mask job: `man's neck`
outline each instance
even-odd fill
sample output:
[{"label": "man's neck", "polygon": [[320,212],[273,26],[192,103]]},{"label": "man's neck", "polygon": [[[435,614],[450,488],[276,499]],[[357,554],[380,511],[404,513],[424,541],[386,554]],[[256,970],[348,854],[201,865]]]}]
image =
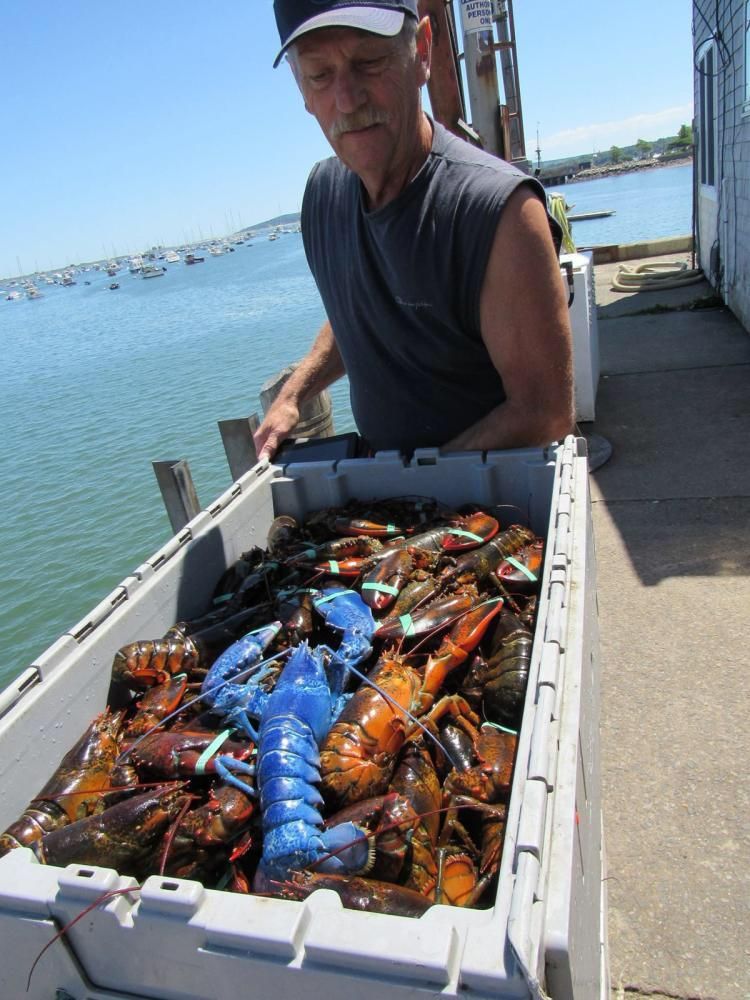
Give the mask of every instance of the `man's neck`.
[{"label": "man's neck", "polygon": [[431,121],[424,112],[420,110],[414,142],[402,161],[390,168],[386,176],[371,177],[365,176],[360,177],[366,196],[368,210],[373,211],[383,208],[397,197],[409,184],[424,164],[432,148],[433,130]]}]

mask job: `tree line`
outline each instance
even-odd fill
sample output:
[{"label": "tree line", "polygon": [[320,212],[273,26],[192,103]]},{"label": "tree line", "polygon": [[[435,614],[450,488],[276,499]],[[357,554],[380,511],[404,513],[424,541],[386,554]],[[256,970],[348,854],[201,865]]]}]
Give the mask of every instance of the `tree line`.
[{"label": "tree line", "polygon": [[611,162],[616,164],[628,159],[633,159],[637,156],[643,159],[649,158],[658,151],[663,159],[675,159],[683,157],[691,152],[693,145],[693,134],[692,125],[682,124],[676,137],[670,137],[665,140],[660,140],[656,143],[639,138],[634,147],[628,147],[624,149],[614,145],[609,149],[609,158]]}]

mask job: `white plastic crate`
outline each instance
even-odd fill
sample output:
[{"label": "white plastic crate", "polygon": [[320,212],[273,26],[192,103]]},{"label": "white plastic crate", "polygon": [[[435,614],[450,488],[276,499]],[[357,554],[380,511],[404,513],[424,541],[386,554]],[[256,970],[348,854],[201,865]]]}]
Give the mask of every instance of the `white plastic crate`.
[{"label": "white plastic crate", "polygon": [[[595,405],[600,372],[597,311],[595,297],[595,285],[593,269],[593,254],[588,252],[561,255],[560,262],[568,262],[572,265],[574,297],[569,309],[573,340],[574,391],[576,420],[584,422],[595,421]],[[567,278],[563,270],[563,282],[567,295],[569,290]]]},{"label": "white plastic crate", "polygon": [[601,884],[596,596],[585,441],[571,437],[560,448],[443,456],[433,450],[419,451],[408,465],[395,453],[380,453],[372,460],[253,469],[142,566],[36,662],[0,707],[0,829],[15,819],[106,700],[113,653],[126,642],[160,635],[176,620],[195,616],[207,605],[217,576],[254,543],[263,544],[273,516],[339,505],[350,499],[412,494],[433,495],[446,502],[511,503],[528,515],[532,529],[547,538],[541,599],[496,900],[491,910],[434,906],[419,920],[344,910],[337,895],[321,890],[302,903],[206,890],[200,883],[152,876],[141,889],[93,909],[44,954],[25,993],[31,963],[51,937],[107,889],[136,886],[110,869],[71,864],[65,869],[39,865],[31,851],[16,850],[0,860],[0,997],[89,998],[317,998],[370,1000],[421,995],[514,998],[549,995],[556,1000],[601,1000],[608,992]]}]

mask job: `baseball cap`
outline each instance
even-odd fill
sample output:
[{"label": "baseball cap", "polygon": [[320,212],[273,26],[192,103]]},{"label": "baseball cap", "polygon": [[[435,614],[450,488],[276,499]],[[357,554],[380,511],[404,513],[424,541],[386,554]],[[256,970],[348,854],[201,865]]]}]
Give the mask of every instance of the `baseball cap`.
[{"label": "baseball cap", "polygon": [[401,31],[406,13],[418,18],[417,0],[317,0],[274,0],[274,11],[282,46],[274,62],[274,67],[278,66],[288,47],[303,34],[316,29],[328,27],[351,27],[390,37],[397,35]]}]

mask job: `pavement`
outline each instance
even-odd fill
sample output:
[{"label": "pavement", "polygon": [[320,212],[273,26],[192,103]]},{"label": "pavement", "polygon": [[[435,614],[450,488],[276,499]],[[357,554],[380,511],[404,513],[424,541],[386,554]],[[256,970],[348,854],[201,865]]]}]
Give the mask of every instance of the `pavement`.
[{"label": "pavement", "polygon": [[[747,1000],[750,996],[750,802],[748,773],[748,610],[750,606],[750,464],[743,458],[750,436],[750,336],[704,281],[672,290],[620,293],[609,287],[618,263],[595,266],[601,372],[594,421],[578,427],[597,453],[610,456],[590,474],[596,551],[602,682],[601,732],[604,833],[606,847],[611,998]],[[692,261],[688,252],[653,259]]]}]

